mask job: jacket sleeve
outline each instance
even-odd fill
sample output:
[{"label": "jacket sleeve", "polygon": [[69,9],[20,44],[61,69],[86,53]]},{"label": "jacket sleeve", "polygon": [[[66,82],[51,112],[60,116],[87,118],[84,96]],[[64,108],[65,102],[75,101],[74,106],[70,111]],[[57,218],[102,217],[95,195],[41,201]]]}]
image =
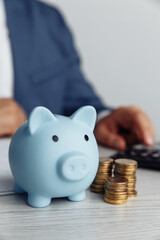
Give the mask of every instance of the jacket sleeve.
[{"label": "jacket sleeve", "polygon": [[[74,46],[72,35],[62,16],[58,10],[54,8],[54,11],[56,11],[57,17],[58,27],[60,35],[60,39],[59,42],[60,46],[63,51],[63,53],[64,57],[69,64],[68,63],[67,79],[64,96],[63,113],[65,115],[70,115],[76,110],[80,107],[86,105],[91,105],[96,108],[97,113],[106,109],[111,110],[111,108],[104,105],[101,100],[96,94],[93,88],[86,80],[80,68],[80,60],[77,52]],[[60,40],[63,39],[63,41]]]}]

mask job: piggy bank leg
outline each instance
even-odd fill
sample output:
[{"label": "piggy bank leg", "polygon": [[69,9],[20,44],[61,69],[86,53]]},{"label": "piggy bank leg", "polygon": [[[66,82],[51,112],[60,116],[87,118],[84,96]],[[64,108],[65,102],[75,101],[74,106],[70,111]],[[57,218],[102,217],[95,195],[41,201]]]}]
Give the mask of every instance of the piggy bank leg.
[{"label": "piggy bank leg", "polygon": [[14,189],[15,193],[24,193],[25,192],[15,181],[14,185]]},{"label": "piggy bank leg", "polygon": [[73,195],[72,195],[67,198],[71,201],[81,201],[85,200],[86,196],[86,192],[84,190],[83,192]]},{"label": "piggy bank leg", "polygon": [[48,198],[37,194],[29,193],[28,194],[28,204],[33,207],[40,208],[45,207],[49,205],[51,201],[51,198]]}]

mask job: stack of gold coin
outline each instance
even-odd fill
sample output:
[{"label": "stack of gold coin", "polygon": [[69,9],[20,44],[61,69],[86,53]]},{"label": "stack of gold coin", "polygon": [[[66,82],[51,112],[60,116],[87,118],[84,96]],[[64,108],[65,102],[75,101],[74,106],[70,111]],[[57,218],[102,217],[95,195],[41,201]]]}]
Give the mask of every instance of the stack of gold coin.
[{"label": "stack of gold coin", "polygon": [[128,182],[126,178],[122,177],[108,177],[105,183],[105,188],[104,201],[111,204],[115,204],[118,205],[126,203],[128,198]]},{"label": "stack of gold coin", "polygon": [[98,193],[104,193],[104,187],[105,181],[107,178],[107,177],[112,175],[112,169],[113,163],[113,159],[109,158],[100,158],[98,172],[97,170],[97,174],[93,182],[90,187],[91,191]]},{"label": "stack of gold coin", "polygon": [[127,178],[128,182],[128,195],[129,197],[133,197],[137,195],[137,191],[135,190],[136,182],[136,170],[138,165],[136,161],[135,160],[125,159],[117,159],[116,161],[115,159],[115,164],[114,175],[117,176],[122,176],[126,178]]}]

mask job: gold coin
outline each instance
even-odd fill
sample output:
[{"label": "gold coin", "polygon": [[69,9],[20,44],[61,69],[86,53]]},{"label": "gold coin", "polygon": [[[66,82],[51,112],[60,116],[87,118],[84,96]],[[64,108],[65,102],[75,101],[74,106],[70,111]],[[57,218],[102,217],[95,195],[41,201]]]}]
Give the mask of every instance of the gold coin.
[{"label": "gold coin", "polygon": [[99,175],[100,174],[96,175],[95,179],[106,179],[112,175],[107,174],[103,174]]},{"label": "gold coin", "polygon": [[134,186],[130,186],[128,187],[128,191],[135,190],[135,184]]},{"label": "gold coin", "polygon": [[111,172],[112,171],[112,167],[107,167],[109,168],[100,167],[102,168],[98,168],[98,172]]},{"label": "gold coin", "polygon": [[90,190],[96,193],[100,193],[104,194],[104,189],[101,189],[95,188],[91,186],[90,185]]},{"label": "gold coin", "polygon": [[111,176],[107,178],[106,181],[106,185],[109,186],[118,186],[116,187],[121,186],[126,186],[128,182],[128,180],[124,177],[111,177]]},{"label": "gold coin", "polygon": [[120,201],[118,200],[124,200],[128,199],[128,195],[126,196],[118,196],[114,197],[107,195],[105,195],[105,198],[108,199],[118,201],[116,200]]},{"label": "gold coin", "polygon": [[121,173],[114,171],[114,175],[117,176],[123,177],[121,176],[127,177],[127,179],[136,179],[136,175],[134,174],[127,175],[123,173]]},{"label": "gold coin", "polygon": [[128,181],[128,184],[136,183],[136,178],[135,180],[131,179],[129,179],[126,177]]},{"label": "gold coin", "polygon": [[96,176],[110,176],[111,174],[110,170],[109,172],[104,171],[106,172],[99,172],[101,171],[97,172]]},{"label": "gold coin", "polygon": [[127,173],[133,173],[133,175],[136,171],[136,169],[128,169],[115,166],[115,167],[114,171],[117,172],[121,172],[129,174]]},{"label": "gold coin", "polygon": [[111,192],[116,192],[114,193],[119,192],[126,192],[127,193],[128,192],[128,188],[127,187],[125,188],[109,188],[105,186],[105,190]]},{"label": "gold coin", "polygon": [[107,156],[107,158],[103,157],[100,157],[99,162],[100,165],[104,165],[113,164],[114,160],[112,158],[108,158]]},{"label": "gold coin", "polygon": [[91,187],[95,189],[104,189],[103,185],[99,185],[93,184],[89,187]]},{"label": "gold coin", "polygon": [[106,168],[104,169],[111,168],[113,165],[113,163],[108,164],[100,163],[99,164],[99,168]]},{"label": "gold coin", "polygon": [[128,192],[132,192],[135,191],[135,188],[129,187],[128,190]]},{"label": "gold coin", "polygon": [[112,165],[99,165],[98,169],[105,169],[105,170],[113,168],[112,167]]},{"label": "gold coin", "polygon": [[109,159],[105,161],[101,161],[101,160],[100,158],[99,166],[105,166],[103,167],[108,166],[112,166],[114,162],[113,159]]},{"label": "gold coin", "polygon": [[108,164],[103,163],[99,163],[99,168],[106,168],[104,169],[111,168],[113,165],[113,163],[108,163],[110,164],[106,163]]},{"label": "gold coin", "polygon": [[135,173],[131,172],[133,173],[129,172],[126,172],[114,171],[114,175],[115,177],[118,173],[119,176],[128,177],[132,178],[136,176],[136,171]]},{"label": "gold coin", "polygon": [[128,183],[136,183],[136,179],[132,179],[126,178],[128,179]]},{"label": "gold coin", "polygon": [[98,184],[102,185],[103,184],[104,186],[105,182],[105,179],[101,180],[99,179],[95,179],[92,184]]},{"label": "gold coin", "polygon": [[126,179],[132,180],[136,180],[136,176],[134,175],[130,175],[126,176],[128,178]]},{"label": "gold coin", "polygon": [[99,171],[101,172],[97,172],[96,178],[98,175],[98,177],[103,176],[108,176],[106,177],[112,176],[112,172],[111,171],[107,172],[103,172]]},{"label": "gold coin", "polygon": [[105,187],[105,192],[106,194],[110,194],[114,196],[119,195],[127,195],[128,193],[128,189],[127,189],[124,191],[115,191],[111,189],[106,189]]},{"label": "gold coin", "polygon": [[[132,180],[128,179],[128,184],[133,184],[134,183],[135,185],[136,181],[137,180]],[[127,177],[126,176],[126,178],[127,178]]]},{"label": "gold coin", "polygon": [[93,184],[92,182],[91,186],[94,188],[102,189],[103,188],[104,190],[104,185],[102,184]]},{"label": "gold coin", "polygon": [[118,200],[123,199],[129,198],[128,197],[128,193],[124,195],[114,195],[109,193],[105,193],[105,197],[110,199],[115,200],[120,199]]},{"label": "gold coin", "polygon": [[130,189],[134,189],[135,187],[135,185],[129,185],[128,187],[128,191]]},{"label": "gold coin", "polygon": [[128,192],[128,197],[133,197],[137,196],[137,191],[136,190],[132,192]]},{"label": "gold coin", "polygon": [[136,186],[136,184],[132,184],[134,183],[128,185],[128,189],[131,188],[135,188]]},{"label": "gold coin", "polygon": [[137,169],[137,165],[131,165],[121,164],[115,163],[115,167],[116,167],[125,171],[129,170],[127,171],[133,171]]},{"label": "gold coin", "polygon": [[137,170],[133,171],[128,170],[130,171],[126,170],[126,171],[116,168],[115,167],[114,173],[116,173],[120,175],[128,175],[126,176],[131,175],[135,176],[136,171]]},{"label": "gold coin", "polygon": [[96,177],[94,178],[99,178],[106,177],[104,178],[108,177],[107,178],[111,176],[111,173],[97,173]]},{"label": "gold coin", "polygon": [[118,169],[120,171],[128,172],[126,171],[131,172],[135,172],[137,168],[133,167],[135,168],[128,168],[125,166],[124,168],[122,164],[122,166],[116,165],[115,164],[115,169]]},{"label": "gold coin", "polygon": [[131,189],[129,189],[128,192],[128,194],[135,194],[135,188]]},{"label": "gold coin", "polygon": [[106,174],[110,175],[112,171],[111,170],[107,170],[109,171],[102,169],[104,170],[99,170],[97,171],[97,175],[100,174]]},{"label": "gold coin", "polygon": [[106,169],[104,170],[108,169],[111,169],[113,165],[111,164],[107,164],[109,165],[99,165],[98,169]]},{"label": "gold coin", "polygon": [[97,174],[106,174],[110,175],[111,173],[111,169],[109,170],[98,170]]},{"label": "gold coin", "polygon": [[120,205],[126,203],[127,201],[127,199],[121,200],[115,200],[109,199],[104,197],[104,201],[110,204]]},{"label": "gold coin", "polygon": [[115,177],[125,177],[127,179],[128,183],[130,182],[133,183],[131,182],[136,182],[136,178],[134,177],[129,177],[125,175],[119,175],[115,174]]},{"label": "gold coin", "polygon": [[104,183],[104,187],[107,191],[107,189],[110,191],[119,191],[123,192],[124,191],[128,191],[128,187],[127,186],[123,187],[123,186],[118,187],[116,186],[117,187],[113,186],[108,186],[105,184]]},{"label": "gold coin", "polygon": [[106,179],[104,186],[109,189],[122,189],[120,190],[125,189],[129,188],[128,187],[128,183],[126,181],[126,184],[112,184],[108,182],[107,181]]},{"label": "gold coin", "polygon": [[109,190],[110,191],[116,191],[114,190],[120,191],[124,191],[128,190],[128,186],[127,185],[125,186],[111,186],[104,184],[104,188]]},{"label": "gold coin", "polygon": [[98,169],[97,173],[106,173],[110,174],[112,172],[112,168],[108,169],[103,169],[105,168],[101,169]]},{"label": "gold coin", "polygon": [[120,166],[121,168],[122,164],[125,169],[125,167],[128,168],[137,168],[138,164],[137,165],[137,161],[130,159],[116,159],[115,161],[115,165]]},{"label": "gold coin", "polygon": [[128,193],[128,191],[121,191],[117,192],[113,191],[107,191],[105,188],[105,193],[108,194],[115,196],[119,196],[122,195],[120,196],[125,195],[125,197]]},{"label": "gold coin", "polygon": [[128,185],[136,184],[136,181],[132,180],[130,181],[128,178]]}]

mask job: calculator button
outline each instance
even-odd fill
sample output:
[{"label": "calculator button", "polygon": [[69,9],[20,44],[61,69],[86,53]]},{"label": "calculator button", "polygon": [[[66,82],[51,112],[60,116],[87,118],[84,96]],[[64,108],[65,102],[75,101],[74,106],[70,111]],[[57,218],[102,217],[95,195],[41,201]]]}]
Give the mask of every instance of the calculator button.
[{"label": "calculator button", "polygon": [[160,158],[160,154],[158,153],[152,153],[150,156],[154,158]]},{"label": "calculator button", "polygon": [[139,155],[142,157],[148,157],[148,152],[143,152]]},{"label": "calculator button", "polygon": [[130,154],[132,156],[136,156],[138,154],[134,151],[131,151]]},{"label": "calculator button", "polygon": [[138,145],[138,144],[132,147],[134,148],[132,149],[136,150],[140,150],[144,149],[144,146],[142,145]]}]

